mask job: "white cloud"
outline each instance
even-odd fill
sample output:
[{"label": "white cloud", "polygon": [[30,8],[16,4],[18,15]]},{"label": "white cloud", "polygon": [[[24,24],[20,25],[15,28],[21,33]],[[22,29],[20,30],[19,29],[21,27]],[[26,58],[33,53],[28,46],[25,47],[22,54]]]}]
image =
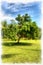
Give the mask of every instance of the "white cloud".
[{"label": "white cloud", "polygon": [[[14,19],[14,17],[11,17],[9,13],[9,16],[5,14],[4,15],[4,11],[3,13],[0,7],[0,21],[2,21],[6,19],[6,20],[9,19],[7,20]],[[0,1],[0,3],[1,3],[1,2]],[[0,4],[0,6],[1,6],[1,5]]]},{"label": "white cloud", "polygon": [[7,20],[14,19],[13,17],[5,15],[1,12],[0,13],[0,21],[7,19],[5,20],[9,19]]},{"label": "white cloud", "polygon": [[19,2],[22,3],[20,2],[24,3],[31,2],[37,1],[41,1],[39,0],[3,0],[1,1],[11,2],[15,3]]},{"label": "white cloud", "polygon": [[[3,1],[5,1],[11,3],[11,2],[16,3],[18,2],[23,3],[28,3],[36,1],[41,1],[39,0],[1,0]],[[0,15],[0,20],[9,19],[14,19],[14,18],[3,14],[1,10]],[[17,11],[18,10],[13,8],[13,11]],[[0,0],[0,4],[1,2]],[[10,8],[9,6],[8,8]]]}]

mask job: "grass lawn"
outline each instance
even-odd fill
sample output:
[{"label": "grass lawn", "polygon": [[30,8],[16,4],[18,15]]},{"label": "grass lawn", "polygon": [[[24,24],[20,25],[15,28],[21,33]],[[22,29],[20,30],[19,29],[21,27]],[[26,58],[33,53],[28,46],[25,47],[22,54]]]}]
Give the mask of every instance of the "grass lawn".
[{"label": "grass lawn", "polygon": [[40,63],[41,61],[41,41],[39,40],[20,40],[20,43],[18,44],[14,41],[3,41],[2,48],[2,62],[5,63],[26,63],[24,62],[32,63]]}]

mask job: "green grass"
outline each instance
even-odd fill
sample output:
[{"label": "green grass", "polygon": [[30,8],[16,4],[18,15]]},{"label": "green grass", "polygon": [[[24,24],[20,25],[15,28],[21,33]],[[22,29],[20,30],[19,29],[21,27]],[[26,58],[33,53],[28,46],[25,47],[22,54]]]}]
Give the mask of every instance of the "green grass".
[{"label": "green grass", "polygon": [[24,62],[33,63],[40,63],[41,61],[41,41],[39,40],[20,40],[20,43],[19,44],[15,43],[18,41],[14,42],[16,41],[9,41],[5,42],[7,41],[3,41],[2,48],[2,62],[5,63],[26,63]]}]

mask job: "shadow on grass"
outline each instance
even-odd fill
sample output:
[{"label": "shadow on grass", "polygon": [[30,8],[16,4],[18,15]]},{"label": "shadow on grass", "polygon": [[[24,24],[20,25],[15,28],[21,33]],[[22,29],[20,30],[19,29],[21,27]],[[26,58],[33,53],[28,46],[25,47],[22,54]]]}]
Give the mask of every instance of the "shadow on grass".
[{"label": "shadow on grass", "polygon": [[41,49],[27,49],[21,48],[24,50],[36,51],[41,51]]},{"label": "shadow on grass", "polygon": [[27,45],[31,46],[33,44],[31,43],[27,43],[19,42],[21,43],[12,42],[10,43],[2,43],[2,45],[7,46],[29,46]]},{"label": "shadow on grass", "polygon": [[13,56],[17,55],[19,54],[4,54],[0,57],[5,58],[9,58]]}]

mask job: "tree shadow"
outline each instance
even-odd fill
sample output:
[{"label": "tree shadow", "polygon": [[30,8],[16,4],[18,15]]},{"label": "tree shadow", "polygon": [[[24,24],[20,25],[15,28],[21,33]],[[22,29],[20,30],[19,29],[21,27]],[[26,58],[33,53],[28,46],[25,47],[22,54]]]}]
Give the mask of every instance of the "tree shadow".
[{"label": "tree shadow", "polygon": [[[19,55],[18,54],[4,54],[1,57],[3,58],[9,58],[13,56]],[[20,53],[19,53],[20,54]]]},{"label": "tree shadow", "polygon": [[[36,51],[41,51],[41,49],[26,49],[25,50]],[[24,48],[22,48],[23,49],[24,51]]]},{"label": "tree shadow", "polygon": [[2,45],[7,46],[31,46],[33,44],[31,43],[25,43],[21,42],[17,43],[18,42],[14,42],[12,43],[2,43]]},{"label": "tree shadow", "polygon": [[[2,59],[6,58],[10,58],[17,55],[21,54],[22,53],[17,53],[15,54],[5,54],[1,55]],[[41,51],[41,50],[29,49],[24,49],[27,50],[37,51]]]}]

